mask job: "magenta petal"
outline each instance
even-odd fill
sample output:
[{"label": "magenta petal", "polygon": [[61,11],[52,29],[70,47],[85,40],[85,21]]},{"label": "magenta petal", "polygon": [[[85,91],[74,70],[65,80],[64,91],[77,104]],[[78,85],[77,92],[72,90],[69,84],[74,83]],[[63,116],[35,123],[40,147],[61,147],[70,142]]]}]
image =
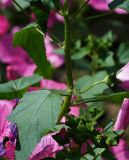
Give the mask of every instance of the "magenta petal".
[{"label": "magenta petal", "polygon": [[0,114],[1,112],[0,117],[0,139],[6,136],[9,136],[10,134],[9,123],[10,123],[7,119],[7,117],[11,114],[12,110],[15,105],[15,102],[14,101],[0,100]]},{"label": "magenta petal", "polygon": [[65,90],[66,89],[66,85],[64,83],[60,83],[52,80],[41,80],[41,84],[40,84],[42,88],[52,89],[59,90]]},{"label": "magenta petal", "polygon": [[109,10],[107,1],[105,0],[90,0],[89,3],[94,9],[102,11],[108,11]]},{"label": "magenta petal", "polygon": [[117,119],[114,126],[114,130],[122,130],[126,129],[129,124],[129,99],[127,98],[125,98],[120,109],[118,114]]},{"label": "magenta petal", "polygon": [[125,141],[126,140],[121,139],[119,142],[118,146],[111,147],[111,151],[114,155],[117,160],[129,160],[129,149]]},{"label": "magenta petal", "polygon": [[[89,2],[89,6],[90,4],[94,9],[102,11],[108,11],[109,9],[108,4],[113,0],[90,0]],[[125,10],[121,9],[115,9],[115,12],[119,14],[127,14],[127,12]]]},{"label": "magenta petal", "polygon": [[125,66],[120,69],[119,72],[116,77],[117,79],[123,82],[125,81],[129,81],[129,61]]},{"label": "magenta petal", "polygon": [[12,4],[12,0],[1,0],[1,2],[0,3],[1,3],[3,7],[8,7]]},{"label": "magenta petal", "polygon": [[10,25],[8,20],[5,16],[1,15],[0,16],[0,36],[5,34],[8,30],[9,29],[9,25]]},{"label": "magenta petal", "polygon": [[4,148],[3,143],[0,143],[0,157],[4,156],[5,154],[5,146]]},{"label": "magenta petal", "polygon": [[5,154],[6,158],[8,158],[10,160],[14,160],[15,158],[15,147],[10,141],[6,143],[6,153]]},{"label": "magenta petal", "polygon": [[55,49],[57,48],[53,47],[55,46],[51,44],[50,40],[46,38],[45,40],[45,44],[46,48],[47,58],[53,66],[53,67],[57,68],[61,66],[64,62],[64,56],[55,54]]},{"label": "magenta petal", "polygon": [[[36,66],[33,62],[32,60],[23,49],[19,47],[13,48],[12,43],[13,35],[12,33],[7,35],[6,35],[2,37],[0,41],[1,41],[0,50],[0,61],[4,62],[5,63],[10,64],[7,67],[7,77],[9,80],[13,80],[20,77],[21,76],[31,76],[34,72],[36,68]],[[17,28],[14,29],[17,30]]]},{"label": "magenta petal", "polygon": [[126,65],[119,70],[116,76],[116,77],[120,82],[119,83],[119,87],[124,88],[122,89],[128,90],[129,88],[129,63],[126,64]]},{"label": "magenta petal", "polygon": [[43,158],[50,157],[54,157],[56,152],[57,152],[63,148],[59,146],[57,142],[53,139],[51,134],[48,135],[43,137],[40,142],[36,147],[32,153],[29,159],[30,160],[39,160]]},{"label": "magenta petal", "polygon": [[87,145],[88,144],[84,143],[81,148],[81,153],[82,155],[86,154],[87,150]]}]

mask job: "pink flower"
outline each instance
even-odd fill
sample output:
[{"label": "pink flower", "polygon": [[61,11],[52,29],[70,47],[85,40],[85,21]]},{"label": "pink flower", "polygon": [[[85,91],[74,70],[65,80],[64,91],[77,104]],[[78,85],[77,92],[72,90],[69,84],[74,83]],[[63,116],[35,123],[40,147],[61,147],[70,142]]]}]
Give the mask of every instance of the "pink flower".
[{"label": "pink flower", "polygon": [[129,124],[129,99],[127,98],[125,98],[123,102],[119,112],[114,126],[114,130],[125,130]]},{"label": "pink flower", "polygon": [[47,55],[47,59],[49,60],[53,67],[57,68],[61,66],[63,63],[64,65],[64,56],[55,54],[55,49],[57,48],[53,47],[55,46],[51,44],[50,40],[46,38],[45,41],[46,51]]},{"label": "pink flower", "polygon": [[[78,150],[78,149],[80,146],[77,144],[76,144],[72,139],[69,144],[70,150],[74,152],[74,151]],[[87,150],[87,143],[83,143],[81,147],[80,150],[80,154],[82,155],[86,154]]]},{"label": "pink flower", "polygon": [[48,22],[47,26],[48,24],[48,28],[52,28],[53,27],[55,23],[60,22],[62,22],[63,24],[64,20],[63,16],[60,15],[53,11],[49,14]]},{"label": "pink flower", "polygon": [[43,88],[51,89],[52,91],[52,89],[57,90],[65,90],[67,88],[66,84],[54,81],[55,80],[47,80],[43,79],[42,81],[41,79],[40,86]]},{"label": "pink flower", "polygon": [[12,44],[13,34],[11,33],[12,34],[7,34],[1,37],[0,44],[1,42],[0,49],[0,61],[4,62],[5,63],[10,64],[7,67],[7,77],[10,81],[10,79],[15,79],[21,76],[31,76],[35,70],[36,68],[36,66],[31,59],[23,49],[19,47],[13,48]]},{"label": "pink flower", "polygon": [[9,22],[7,18],[5,16],[1,15],[0,16],[0,36],[3,35],[8,31],[9,27]]},{"label": "pink flower", "polygon": [[15,160],[15,145],[9,141],[8,141],[5,146],[6,148],[5,157],[9,159],[10,160]]},{"label": "pink flower", "polygon": [[[109,0],[91,0],[89,1],[89,5],[91,5],[94,9],[102,11],[109,11],[108,4],[108,3],[112,2]],[[115,12],[119,14],[123,14],[128,13],[122,9],[115,9]]]},{"label": "pink flower", "polygon": [[[13,38],[13,33],[16,31],[12,30],[14,31],[10,34],[7,34],[1,37],[0,42],[1,43],[0,48],[0,61],[1,61],[8,64],[7,69],[7,77],[10,81],[10,79],[15,79],[21,76],[31,76],[34,72],[36,68],[36,66],[33,62],[32,60],[28,55],[22,48],[18,47],[13,48],[12,44]],[[51,44],[49,40],[46,39],[45,42],[47,57],[50,62],[51,62],[54,67],[59,67],[64,63],[64,59],[63,56],[58,55],[54,53],[55,47]],[[17,31],[18,29],[16,28],[15,30]]]},{"label": "pink flower", "polygon": [[[7,158],[14,159],[14,148],[15,150],[14,141],[13,128],[10,127],[15,125],[13,124],[7,120],[7,118],[11,113],[13,109],[13,108],[16,104],[16,102],[14,101],[0,100],[0,114],[1,112],[0,117],[0,156],[5,156]],[[3,143],[3,142],[6,137],[10,138],[8,139],[10,140],[6,142],[5,147]]]},{"label": "pink flower", "polygon": [[8,7],[12,4],[12,0],[1,0],[0,4],[4,7]]},{"label": "pink flower", "polygon": [[122,68],[121,68],[116,76],[116,77],[120,82],[119,86],[124,89],[127,90],[129,89],[129,62]]},{"label": "pink flower", "polygon": [[120,139],[118,146],[115,146],[111,147],[111,151],[114,155],[117,160],[129,160],[129,149],[125,141],[126,140]]},{"label": "pink flower", "polygon": [[48,134],[48,135],[43,137],[40,142],[36,147],[32,153],[29,159],[30,160],[38,160],[49,157],[54,157],[57,152],[61,150],[62,150],[62,146],[61,148],[56,141],[52,138],[52,134]]}]

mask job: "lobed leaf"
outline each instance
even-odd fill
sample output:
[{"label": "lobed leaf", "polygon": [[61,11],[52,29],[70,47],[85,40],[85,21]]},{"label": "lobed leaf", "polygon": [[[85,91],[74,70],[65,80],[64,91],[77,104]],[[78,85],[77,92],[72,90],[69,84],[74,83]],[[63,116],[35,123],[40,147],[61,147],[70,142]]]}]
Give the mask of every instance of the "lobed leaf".
[{"label": "lobed leaf", "polygon": [[44,38],[42,34],[37,30],[37,26],[31,25],[27,26],[29,27],[24,28],[20,31],[15,33],[14,37],[13,42],[14,47],[19,46],[20,46],[25,50],[26,50],[30,57],[33,59],[37,66],[40,73],[45,77],[49,77],[50,73],[50,65],[48,61],[47,60],[45,50],[44,42]]},{"label": "lobed leaf", "polygon": [[20,98],[23,94],[24,93],[26,88],[38,82],[42,79],[42,76],[36,75],[35,75],[28,77],[24,77],[16,80],[12,80],[8,82],[1,84],[0,85],[0,99],[9,99]]},{"label": "lobed leaf", "polygon": [[41,137],[47,134],[49,132],[47,131],[53,130],[56,124],[61,105],[62,101],[62,97],[57,94],[53,94],[51,91],[47,90],[42,90],[34,92],[26,93],[18,105],[9,118],[9,120],[10,120],[17,124],[19,131],[19,136],[21,148],[20,150],[16,151],[16,160],[27,160],[27,159],[33,150],[36,146],[36,144],[40,141]]}]

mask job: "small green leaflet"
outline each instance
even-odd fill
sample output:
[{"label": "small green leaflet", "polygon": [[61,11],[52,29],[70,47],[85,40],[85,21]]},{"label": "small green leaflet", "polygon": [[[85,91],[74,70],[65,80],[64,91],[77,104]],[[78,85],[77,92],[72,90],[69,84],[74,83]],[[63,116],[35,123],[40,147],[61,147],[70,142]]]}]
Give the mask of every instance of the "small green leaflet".
[{"label": "small green leaflet", "polygon": [[129,49],[128,45],[129,47],[129,42],[127,41],[128,42],[121,43],[118,49],[117,55],[120,63],[124,64],[125,63],[129,62]]},{"label": "small green leaflet", "polygon": [[19,136],[21,148],[21,150],[16,151],[16,160],[26,160],[34,149],[37,143],[40,141],[41,137],[42,137],[48,133],[48,131],[52,130],[55,128],[58,117],[60,110],[62,102],[62,98],[61,96],[57,94],[53,94],[51,91],[47,90],[42,90],[38,91],[32,92],[25,94],[16,108],[15,108],[13,112],[9,118],[9,120],[17,124],[19,131]]},{"label": "small green leaflet", "polygon": [[38,82],[42,79],[42,76],[36,75],[32,75],[34,76],[19,78],[21,79],[13,80],[12,82],[12,80],[2,84],[0,84],[0,99],[9,99],[20,98],[23,94],[25,92],[26,88]]},{"label": "small green leaflet", "polygon": [[50,67],[51,69],[49,62],[47,61],[45,48],[44,43],[44,36],[37,30],[37,26],[31,25],[30,25],[25,28],[24,28],[20,31],[15,33],[14,37],[13,42],[14,47],[20,46],[25,50],[26,50],[29,55],[33,60],[36,64],[38,68],[38,70],[45,78],[49,77],[50,73]]}]

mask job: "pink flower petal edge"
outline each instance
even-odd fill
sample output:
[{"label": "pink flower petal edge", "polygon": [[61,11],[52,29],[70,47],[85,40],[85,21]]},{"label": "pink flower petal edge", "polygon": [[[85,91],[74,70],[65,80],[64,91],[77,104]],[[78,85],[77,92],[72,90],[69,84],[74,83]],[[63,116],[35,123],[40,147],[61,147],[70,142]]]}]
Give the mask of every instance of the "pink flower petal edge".
[{"label": "pink flower petal edge", "polygon": [[[89,6],[90,4],[94,9],[102,11],[109,11],[108,4],[109,3],[113,0],[90,0],[89,2]],[[118,14],[127,14],[127,12],[125,10],[121,9],[117,8],[119,9],[115,9],[115,12]]]},{"label": "pink flower petal edge", "polygon": [[9,22],[7,18],[8,17],[3,16],[5,15],[0,15],[0,36],[4,35],[8,30],[10,26]]},{"label": "pink flower petal edge", "polygon": [[47,134],[49,135],[44,136],[34,150],[31,155],[29,159],[30,160],[38,160],[49,157],[54,157],[57,152],[61,150],[62,150],[62,146],[61,148],[56,141],[52,138],[52,134]]},{"label": "pink flower petal edge", "polygon": [[114,130],[125,130],[129,124],[129,99],[127,98],[125,98],[119,111],[116,121],[114,126]]},{"label": "pink flower petal edge", "polygon": [[[8,121],[7,118],[11,113],[13,109],[13,108],[16,104],[16,101],[0,100],[0,114],[1,112],[0,117],[0,144],[3,145],[3,141],[5,137],[12,138],[13,138],[13,134],[10,127],[11,123],[11,122]],[[1,156],[5,156],[5,157],[13,160],[14,158],[15,147],[13,143],[9,140],[5,145],[5,149],[4,147],[0,152],[1,152],[5,153]]]},{"label": "pink flower petal edge", "polygon": [[129,149],[128,145],[127,145],[125,140],[124,139],[120,139],[118,146],[115,146],[111,147],[111,151],[117,160],[129,160]]}]

